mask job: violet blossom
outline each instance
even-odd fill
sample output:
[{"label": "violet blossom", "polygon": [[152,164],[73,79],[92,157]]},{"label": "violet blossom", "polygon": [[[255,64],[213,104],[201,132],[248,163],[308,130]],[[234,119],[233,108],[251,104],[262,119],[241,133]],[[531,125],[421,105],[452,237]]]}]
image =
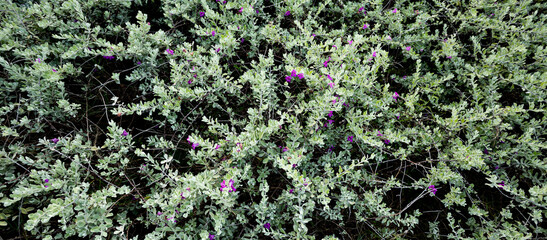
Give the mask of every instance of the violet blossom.
[{"label": "violet blossom", "polygon": [[505,184],[503,180],[502,182],[497,185],[500,185],[499,189],[500,188],[504,188],[502,187],[506,185]]},{"label": "violet blossom", "polygon": [[220,191],[222,192],[224,188],[228,188],[227,187],[225,183],[225,180],[223,180],[221,184]]},{"label": "violet blossom", "polygon": [[285,16],[289,16],[291,14],[290,11],[287,11],[285,14]]},{"label": "violet blossom", "polygon": [[271,225],[269,224],[271,223],[266,223],[265,225],[264,223],[264,228],[267,228],[265,229],[270,230]]},{"label": "violet blossom", "polygon": [[393,96],[392,96],[395,101],[397,101],[397,99],[399,96],[397,92],[395,92]]},{"label": "violet blossom", "polygon": [[411,47],[409,46],[405,48],[407,49],[405,50],[410,51],[411,49]]},{"label": "violet blossom", "polygon": [[347,140],[350,142],[353,142],[353,136],[348,136]]},{"label": "violet blossom", "polygon": [[129,134],[125,131],[127,130],[123,130],[122,136],[126,136]]},{"label": "violet blossom", "polygon": [[428,187],[434,195],[436,194],[437,190],[434,185],[431,185]]},{"label": "violet blossom", "polygon": [[56,144],[58,141],[59,143],[59,139],[58,138],[55,138],[51,139],[52,142]]},{"label": "violet blossom", "polygon": [[391,12],[396,13],[397,13],[397,8],[396,8]]}]

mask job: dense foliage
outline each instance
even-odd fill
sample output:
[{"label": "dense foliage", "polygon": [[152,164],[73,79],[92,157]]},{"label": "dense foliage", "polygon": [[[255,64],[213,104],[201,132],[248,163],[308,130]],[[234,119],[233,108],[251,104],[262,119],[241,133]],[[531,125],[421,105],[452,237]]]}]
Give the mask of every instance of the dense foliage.
[{"label": "dense foliage", "polygon": [[545,100],[547,95],[545,2],[528,0],[420,0],[374,0],[364,1],[334,0],[7,0],[0,2],[0,235],[5,239],[334,239],[534,239],[547,237],[547,184]]}]

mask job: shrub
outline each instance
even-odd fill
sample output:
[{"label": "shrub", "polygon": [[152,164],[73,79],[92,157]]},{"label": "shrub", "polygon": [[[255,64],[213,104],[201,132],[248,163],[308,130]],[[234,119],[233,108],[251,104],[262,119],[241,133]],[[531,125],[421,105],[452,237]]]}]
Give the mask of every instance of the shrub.
[{"label": "shrub", "polygon": [[3,147],[0,151],[0,229],[8,238],[43,239],[87,238],[104,239],[481,239],[526,239],[547,237],[543,218],[547,213],[545,148],[546,125],[545,20],[540,14],[544,4],[532,1],[320,1],[300,0],[216,1],[180,0],[92,1],[74,0],[10,1],[0,3],[0,100],[0,128]]}]

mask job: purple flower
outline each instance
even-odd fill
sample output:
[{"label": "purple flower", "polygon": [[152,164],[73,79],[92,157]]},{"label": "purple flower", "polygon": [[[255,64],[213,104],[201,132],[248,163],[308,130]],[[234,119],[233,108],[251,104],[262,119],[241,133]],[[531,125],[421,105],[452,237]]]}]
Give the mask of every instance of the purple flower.
[{"label": "purple flower", "polygon": [[52,70],[53,72],[57,72],[57,70],[53,69]]},{"label": "purple flower", "polygon": [[368,24],[364,24],[363,29],[369,28],[368,27],[369,25]]},{"label": "purple flower", "polygon": [[407,49],[405,50],[410,51],[411,49],[411,47],[409,46],[405,48]]},{"label": "purple flower", "polygon": [[243,9],[243,7],[241,7],[239,11],[239,13],[242,13]]},{"label": "purple flower", "polygon": [[287,11],[285,14],[285,16],[289,16],[291,14],[290,11]]},{"label": "purple flower", "polygon": [[294,189],[290,189],[289,192],[290,193],[292,194],[294,191]]},{"label": "purple flower", "polygon": [[103,56],[103,58],[108,60],[112,60],[116,57],[112,56]]},{"label": "purple flower", "polygon": [[157,215],[159,216],[163,214],[162,212],[158,211]]},{"label": "purple flower", "polygon": [[288,151],[288,148],[286,147],[284,147],[282,151],[284,152]]},{"label": "purple flower", "polygon": [[[334,82],[330,82],[330,83],[327,84],[332,88],[334,88]],[[333,100],[335,104],[336,101],[337,100]]]},{"label": "purple flower", "polygon": [[348,141],[353,142],[353,136],[349,136],[347,139]]},{"label": "purple flower", "polygon": [[303,79],[304,78],[304,74],[302,73],[301,73],[297,75],[299,79]]},{"label": "purple flower", "polygon": [[291,76],[286,76],[285,79],[289,84],[291,81]]},{"label": "purple flower", "polygon": [[297,164],[292,164],[292,168],[296,168],[297,166]]},{"label": "purple flower", "polygon": [[360,12],[364,10],[364,7],[360,7],[362,8],[359,8],[359,12]]},{"label": "purple flower", "polygon": [[500,185],[500,188],[504,188],[502,187],[506,185],[505,184],[503,180],[502,182],[497,185]]},{"label": "purple flower", "polygon": [[384,141],[385,144],[389,144],[390,142],[391,141],[387,139],[385,140]]},{"label": "purple flower", "polygon": [[188,82],[188,84],[191,84],[192,83],[192,79],[189,79]]},{"label": "purple flower", "polygon": [[291,73],[291,77],[296,77],[297,75],[297,74],[296,70],[293,69]]},{"label": "purple flower", "polygon": [[329,111],[328,117],[333,117],[333,111]]},{"label": "purple flower", "polygon": [[223,180],[223,182],[221,184],[220,190],[222,193],[223,189],[223,188],[227,188],[226,183],[225,185],[225,180]]},{"label": "purple flower", "polygon": [[396,13],[397,13],[397,8],[396,8],[391,12]]},{"label": "purple flower", "polygon": [[129,134],[125,131],[127,130],[123,130],[122,136],[126,136]]},{"label": "purple flower", "polygon": [[174,51],[170,49],[166,49],[166,52],[171,55],[175,54],[174,53]]},{"label": "purple flower", "polygon": [[181,196],[181,200],[185,199],[185,196],[184,198],[183,193],[181,193],[180,196]]},{"label": "purple flower", "polygon": [[333,81],[333,80],[330,75],[327,74],[327,78],[332,81]]},{"label": "purple flower", "polygon": [[489,154],[488,150],[485,148],[483,152],[485,153],[483,154]]},{"label": "purple flower", "polygon": [[210,240],[214,240],[215,239],[215,235],[210,234],[209,237]]},{"label": "purple flower", "polygon": [[496,166],[495,168],[496,170],[499,169],[499,166]]},{"label": "purple flower", "polygon": [[244,38],[242,38],[241,41],[242,44],[244,42]]},{"label": "purple flower", "polygon": [[204,17],[205,16],[205,12],[199,12],[200,17]]},{"label": "purple flower", "polygon": [[219,51],[220,51],[220,47],[216,49],[217,54]]},{"label": "purple flower", "polygon": [[264,223],[264,229],[265,227],[268,231],[269,230],[271,226],[270,223],[266,223],[265,225]]},{"label": "purple flower", "polygon": [[217,151],[220,146],[218,143],[215,148],[215,151],[216,149]]},{"label": "purple flower", "polygon": [[447,56],[448,59],[451,59],[453,57],[451,56]]},{"label": "purple flower", "polygon": [[197,143],[193,143],[192,145],[192,149],[196,150],[194,149],[200,145]]},{"label": "purple flower", "polygon": [[229,181],[229,188],[230,186],[231,190],[228,191],[230,192],[235,192],[236,190],[237,189],[233,186],[234,182],[231,178]]},{"label": "purple flower", "polygon": [[353,40],[349,40],[348,43],[350,46],[353,42]]},{"label": "purple flower", "polygon": [[380,137],[384,135],[380,133],[380,132],[379,130],[377,136],[381,136]]},{"label": "purple flower", "polygon": [[49,179],[45,179],[44,182],[47,183],[49,182]]},{"label": "purple flower", "polygon": [[51,139],[52,142],[56,144],[59,140],[58,138],[55,138]]},{"label": "purple flower", "polygon": [[315,37],[317,35],[313,34],[312,33],[312,37]]},{"label": "purple flower", "polygon": [[333,124],[334,122],[334,120],[326,120],[330,123],[328,124]]},{"label": "purple flower", "polygon": [[141,65],[141,62],[139,61],[138,60],[137,65]]},{"label": "purple flower", "polygon": [[214,30],[211,32],[212,36],[215,36],[215,31]]},{"label": "purple flower", "polygon": [[397,99],[399,96],[397,92],[395,92],[393,96],[392,96],[395,101],[397,101]]},{"label": "purple flower", "polygon": [[436,194],[437,190],[434,185],[431,185],[428,187],[434,195]]},{"label": "purple flower", "polygon": [[41,61],[42,63],[41,58],[37,58],[36,61],[36,62],[41,63]]},{"label": "purple flower", "polygon": [[373,52],[372,56],[374,57],[378,56],[376,54],[376,52]]}]

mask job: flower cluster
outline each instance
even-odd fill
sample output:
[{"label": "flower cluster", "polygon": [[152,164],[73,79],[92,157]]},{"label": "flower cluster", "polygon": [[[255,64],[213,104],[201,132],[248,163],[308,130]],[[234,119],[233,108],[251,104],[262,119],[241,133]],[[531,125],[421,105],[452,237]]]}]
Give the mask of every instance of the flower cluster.
[{"label": "flower cluster", "polygon": [[229,192],[235,192],[236,190],[237,189],[233,186],[234,182],[231,178],[229,181],[229,186],[226,185],[225,180],[223,180],[221,184],[220,191],[222,192],[224,188],[226,188],[230,187],[231,189],[230,188]]},{"label": "flower cluster", "polygon": [[292,78],[295,77],[299,77],[297,78],[302,79],[304,78],[304,74],[303,73],[299,73],[297,74],[296,70],[293,69],[290,76],[286,76],[285,79],[286,81],[290,83]]},{"label": "flower cluster", "polygon": [[431,185],[428,187],[434,195],[436,194],[437,190],[434,185]]},{"label": "flower cluster", "polygon": [[166,49],[166,52],[171,55],[175,54],[174,53],[174,51],[170,49]]},{"label": "flower cluster", "polygon": [[112,60],[116,57],[112,56],[103,56],[103,58],[108,60]]}]

